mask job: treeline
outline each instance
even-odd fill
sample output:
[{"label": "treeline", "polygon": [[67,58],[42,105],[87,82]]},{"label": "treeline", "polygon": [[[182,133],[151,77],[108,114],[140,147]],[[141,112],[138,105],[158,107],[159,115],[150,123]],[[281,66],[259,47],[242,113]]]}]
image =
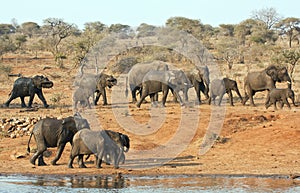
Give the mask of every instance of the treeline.
[{"label": "treeline", "polygon": [[[253,11],[251,18],[244,20],[237,24],[222,24],[217,27],[213,27],[208,24],[204,24],[199,20],[191,19],[183,17],[171,17],[165,23],[165,27],[173,27],[188,32],[201,41],[211,52],[216,60],[225,63],[231,70],[233,63],[248,63],[246,64],[268,62],[280,65],[288,65],[292,73],[300,57],[300,18],[291,17],[285,18],[280,17],[279,13],[273,8],[267,8]],[[51,53],[58,66],[63,67],[63,61],[67,58],[73,61],[74,66],[78,66],[84,57],[95,44],[111,32],[121,33],[128,37],[142,37],[153,36],[153,30],[160,27],[144,23],[140,24],[136,30],[133,30],[131,26],[122,24],[113,24],[108,26],[99,21],[85,23],[83,31],[79,29],[76,25],[57,18],[46,18],[41,26],[33,21],[25,22],[19,25],[15,21],[10,24],[0,24],[0,57],[7,53],[24,53],[33,52],[38,59],[40,52],[47,51]]]}]

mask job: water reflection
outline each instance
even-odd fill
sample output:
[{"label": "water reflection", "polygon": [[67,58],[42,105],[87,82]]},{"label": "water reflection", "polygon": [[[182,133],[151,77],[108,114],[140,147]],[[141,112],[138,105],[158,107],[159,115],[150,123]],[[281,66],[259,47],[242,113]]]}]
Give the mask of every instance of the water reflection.
[{"label": "water reflection", "polygon": [[211,175],[185,175],[163,176],[123,176],[119,174],[115,176],[106,176],[102,175],[96,176],[31,176],[9,175],[0,175],[0,192],[16,192],[13,190],[18,190],[22,189],[22,192],[87,192],[97,192],[100,190],[104,192],[116,192],[120,191],[133,192],[173,192],[177,193],[182,192],[260,192],[300,192],[299,179],[292,180],[285,176],[249,176]]}]

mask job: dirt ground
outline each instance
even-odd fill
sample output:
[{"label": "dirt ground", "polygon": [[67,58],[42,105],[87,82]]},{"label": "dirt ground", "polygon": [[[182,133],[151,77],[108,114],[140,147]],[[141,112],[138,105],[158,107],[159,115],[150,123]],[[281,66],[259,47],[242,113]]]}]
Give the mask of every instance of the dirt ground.
[{"label": "dirt ground", "polygon": [[[257,107],[243,106],[236,100],[234,108],[225,103],[225,107],[212,107],[207,104],[182,108],[177,104],[168,102],[165,109],[159,108],[164,115],[164,121],[158,129],[151,128],[151,124],[147,125],[148,130],[141,134],[133,129],[124,129],[115,110],[128,106],[128,111],[123,111],[123,117],[129,117],[134,122],[145,125],[154,118],[149,103],[142,105],[141,109],[137,109],[134,104],[126,104],[114,101],[112,97],[113,90],[108,90],[109,105],[103,107],[101,103],[91,110],[80,111],[85,115],[93,115],[90,120],[95,127],[100,126],[105,129],[110,129],[127,134],[131,141],[131,148],[126,156],[126,163],[116,170],[110,165],[103,164],[103,168],[96,169],[93,156],[87,161],[87,168],[79,168],[75,160],[73,169],[69,169],[67,165],[71,147],[68,143],[57,166],[53,166],[49,164],[55,155],[56,149],[50,147],[51,156],[44,159],[48,166],[33,166],[28,159],[33,155],[26,153],[29,136],[18,137],[13,139],[4,137],[0,137],[0,174],[45,174],[76,175],[83,174],[90,175],[123,173],[121,174],[144,175],[185,174],[236,174],[279,175],[296,176],[300,175],[300,163],[299,159],[300,147],[300,118],[299,113],[300,107],[294,107],[290,110],[286,107],[275,112],[271,106],[267,111],[264,107],[264,98],[258,96],[255,100]],[[50,89],[44,89],[44,94],[51,108],[43,109],[41,101],[35,98],[35,106],[40,107],[37,111],[26,111],[20,108],[20,99],[15,99],[9,108],[0,107],[0,118],[10,118],[39,117],[51,116],[56,117],[67,117],[74,113],[71,99],[73,90],[72,83],[77,70],[60,69],[44,61],[28,60],[10,60],[5,61],[13,66],[13,73],[21,73],[25,76],[32,76],[38,74],[47,75],[54,83],[54,87]],[[203,138],[210,123],[217,120],[211,120],[212,108],[225,109],[225,115],[222,126],[220,134],[211,149],[203,155],[199,154]],[[3,104],[7,99],[15,77],[1,77],[0,103]],[[166,155],[154,154],[147,157],[146,151],[169,145],[172,151],[183,145],[188,145],[172,157],[166,157],[171,153],[166,151]],[[199,120],[199,123],[195,122],[188,123],[180,127],[183,117],[193,116],[195,112],[199,112],[199,117],[192,117],[192,121]],[[31,140],[30,147],[35,148],[35,141]],[[53,100],[59,96],[63,96],[59,101]],[[115,88],[116,90],[123,84],[121,83]],[[163,115],[154,114],[158,117]],[[197,128],[194,131],[191,127]]]}]

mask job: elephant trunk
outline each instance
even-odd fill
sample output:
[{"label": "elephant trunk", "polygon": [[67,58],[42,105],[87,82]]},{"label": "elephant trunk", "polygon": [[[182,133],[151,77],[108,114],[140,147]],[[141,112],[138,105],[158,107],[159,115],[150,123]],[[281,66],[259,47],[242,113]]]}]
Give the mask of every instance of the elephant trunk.
[{"label": "elephant trunk", "polygon": [[51,81],[47,81],[42,83],[41,84],[42,88],[52,88],[53,86],[53,82]]}]

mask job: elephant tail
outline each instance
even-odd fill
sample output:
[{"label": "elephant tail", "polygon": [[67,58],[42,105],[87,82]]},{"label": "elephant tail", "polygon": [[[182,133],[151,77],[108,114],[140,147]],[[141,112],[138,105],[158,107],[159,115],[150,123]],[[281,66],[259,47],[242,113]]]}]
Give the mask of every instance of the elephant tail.
[{"label": "elephant tail", "polygon": [[128,91],[129,93],[128,88],[128,76],[126,76],[125,87],[125,96],[128,97]]},{"label": "elephant tail", "polygon": [[28,141],[27,152],[30,153],[30,146],[29,148],[30,143],[33,133],[32,131]]}]

